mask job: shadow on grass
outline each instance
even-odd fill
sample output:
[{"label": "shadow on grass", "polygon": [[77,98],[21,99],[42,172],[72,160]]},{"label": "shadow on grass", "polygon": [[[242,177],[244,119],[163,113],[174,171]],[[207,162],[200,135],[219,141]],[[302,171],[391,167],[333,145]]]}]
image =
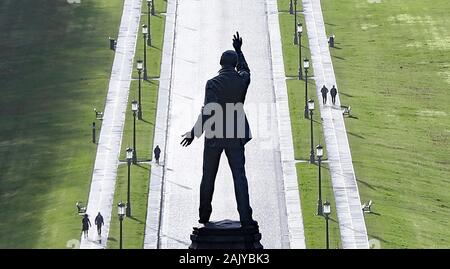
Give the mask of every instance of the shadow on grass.
[{"label": "shadow on grass", "polygon": [[143,118],[139,121],[141,121],[147,124],[153,125],[155,124],[149,121],[144,118]]},{"label": "shadow on grass", "polygon": [[347,132],[348,134],[355,137],[362,139],[367,139],[363,136],[358,134],[348,131]]},{"label": "shadow on grass", "polygon": [[332,57],[340,60],[345,60],[345,58],[338,56],[332,55]]},{"label": "shadow on grass", "polygon": [[376,190],[376,188],[372,185],[367,182],[362,180],[358,178],[356,178],[357,182],[358,182],[369,188],[373,190]]},{"label": "shadow on grass", "polygon": [[331,23],[325,22],[325,25],[334,26],[338,26],[338,25]]},{"label": "shadow on grass", "polygon": [[339,94],[344,96],[352,98],[353,97],[355,96],[342,92],[339,93]]},{"label": "shadow on grass", "polygon": [[[134,165],[137,166],[142,169],[149,170],[150,170],[150,168],[146,166],[142,165],[138,163],[139,164]],[[152,161],[150,160],[144,160],[147,161]]]},{"label": "shadow on grass", "polygon": [[128,216],[130,217],[126,217],[140,224],[144,224],[144,222],[143,221],[136,218],[132,216]]}]

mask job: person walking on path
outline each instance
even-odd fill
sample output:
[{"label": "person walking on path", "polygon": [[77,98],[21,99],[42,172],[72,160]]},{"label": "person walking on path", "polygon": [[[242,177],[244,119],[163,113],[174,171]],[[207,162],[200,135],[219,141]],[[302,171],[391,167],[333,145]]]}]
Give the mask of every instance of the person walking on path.
[{"label": "person walking on path", "polygon": [[156,160],[156,164],[159,165],[159,160],[161,151],[159,147],[159,145],[157,145],[154,150],[154,155]]},{"label": "person walking on path", "polygon": [[321,90],[323,102],[324,106],[325,105],[327,101],[327,98],[328,90],[324,84]]},{"label": "person walking on path", "polygon": [[97,227],[97,231],[99,236],[101,236],[101,231],[102,227],[104,224],[103,216],[102,216],[100,212],[99,212],[95,219],[95,224]]},{"label": "person walking on path", "polygon": [[84,214],[84,216],[82,220],[82,231],[84,235],[85,238],[89,237],[88,236],[89,227],[91,226],[91,223],[88,217],[88,214]]},{"label": "person walking on path", "polygon": [[335,85],[332,85],[334,86],[330,89],[330,93],[332,98],[332,103],[334,106],[336,101],[337,89],[335,87]]}]

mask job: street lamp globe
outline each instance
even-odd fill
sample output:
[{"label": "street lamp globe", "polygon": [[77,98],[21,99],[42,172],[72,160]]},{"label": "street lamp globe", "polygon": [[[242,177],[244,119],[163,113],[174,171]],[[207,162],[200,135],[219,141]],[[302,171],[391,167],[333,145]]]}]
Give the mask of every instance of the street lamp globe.
[{"label": "street lamp globe", "polygon": [[323,211],[324,215],[328,217],[331,213],[331,205],[327,200],[323,205]]},{"label": "street lamp globe", "polygon": [[142,71],[143,69],[143,61],[142,60],[138,60],[137,63],[137,69],[138,71]]},{"label": "street lamp globe", "polygon": [[118,214],[119,218],[123,219],[126,213],[126,204],[122,202],[119,202],[117,206],[118,206]]},{"label": "street lamp globe", "polygon": [[304,67],[306,70],[309,69],[310,64],[308,59],[306,58],[305,58],[303,63],[304,65]]},{"label": "street lamp globe", "polygon": [[133,112],[137,112],[138,110],[138,106],[139,106],[137,101],[135,100],[133,100],[131,106]]},{"label": "street lamp globe", "polygon": [[303,29],[302,24],[303,23],[298,23],[297,28],[297,30],[298,34],[302,34]]},{"label": "street lamp globe", "polygon": [[324,157],[323,156],[323,149],[322,144],[321,146],[320,144],[316,146],[316,156],[320,158]]},{"label": "street lamp globe", "polygon": [[313,111],[314,109],[314,100],[310,99],[308,101],[308,110]]},{"label": "street lamp globe", "polygon": [[145,25],[142,25],[142,33],[144,34],[148,34],[148,29],[147,25],[143,24]]},{"label": "street lamp globe", "polygon": [[126,151],[126,159],[129,161],[131,161],[133,157],[133,149],[131,148],[127,148]]}]

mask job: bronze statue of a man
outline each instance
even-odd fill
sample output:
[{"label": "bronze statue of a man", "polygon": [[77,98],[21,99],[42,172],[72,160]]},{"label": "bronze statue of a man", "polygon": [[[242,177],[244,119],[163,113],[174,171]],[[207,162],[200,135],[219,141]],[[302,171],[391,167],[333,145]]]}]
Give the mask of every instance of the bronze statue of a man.
[{"label": "bronze statue of a man", "polygon": [[248,122],[243,107],[250,82],[250,70],[241,49],[242,45],[242,39],[237,32],[233,39],[234,50],[228,50],[223,53],[220,60],[221,68],[218,75],[206,82],[204,106],[200,115],[192,130],[183,135],[181,145],[186,147],[190,145],[195,137],[200,137],[205,131],[205,141],[203,157],[203,175],[200,187],[199,223],[208,223],[212,210],[211,204],[213,196],[215,180],[222,152],[225,151],[232,173],[237,204],[240,220],[242,226],[257,226],[257,222],[252,219],[252,209],[249,202],[248,185],[245,170],[245,144],[252,139]]}]

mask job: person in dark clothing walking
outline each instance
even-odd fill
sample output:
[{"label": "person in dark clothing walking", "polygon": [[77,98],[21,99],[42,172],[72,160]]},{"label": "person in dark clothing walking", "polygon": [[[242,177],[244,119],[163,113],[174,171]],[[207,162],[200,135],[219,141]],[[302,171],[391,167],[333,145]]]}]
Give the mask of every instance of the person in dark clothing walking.
[{"label": "person in dark clothing walking", "polygon": [[102,216],[100,212],[98,212],[98,214],[95,219],[95,224],[97,227],[97,231],[99,236],[101,236],[101,231],[103,224],[104,226],[104,221]]},{"label": "person in dark clothing walking", "polygon": [[330,90],[331,98],[332,96],[332,102],[334,106],[336,101],[337,89],[335,87],[335,85],[333,85],[333,86]]},{"label": "person in dark clothing walking", "polygon": [[[250,70],[241,49],[242,39],[237,32],[233,39],[233,46],[235,50],[228,50],[223,53],[220,60],[221,68],[217,76],[209,80],[206,84],[204,105],[197,121],[191,131],[185,133],[181,145],[186,147],[190,145],[195,137],[200,137],[205,131],[205,143],[203,155],[203,176],[201,181],[200,190],[199,223],[208,223],[212,210],[211,204],[214,190],[214,184],[222,152],[225,151],[232,173],[237,204],[240,220],[242,226],[257,226],[257,222],[253,220],[249,199],[248,186],[245,170],[245,144],[251,140],[251,132],[243,106],[250,81]],[[215,120],[212,124],[211,119]]]},{"label": "person in dark clothing walking", "polygon": [[88,217],[88,214],[84,214],[84,216],[82,220],[82,231],[84,235],[85,238],[89,237],[88,236],[89,227],[91,227],[91,223]]},{"label": "person in dark clothing walking", "polygon": [[156,164],[159,165],[159,160],[161,151],[159,147],[159,145],[157,145],[154,150],[154,157],[155,155]]},{"label": "person in dark clothing walking", "polygon": [[327,98],[328,90],[324,84],[321,90],[323,102],[324,106],[325,105],[327,101]]}]

